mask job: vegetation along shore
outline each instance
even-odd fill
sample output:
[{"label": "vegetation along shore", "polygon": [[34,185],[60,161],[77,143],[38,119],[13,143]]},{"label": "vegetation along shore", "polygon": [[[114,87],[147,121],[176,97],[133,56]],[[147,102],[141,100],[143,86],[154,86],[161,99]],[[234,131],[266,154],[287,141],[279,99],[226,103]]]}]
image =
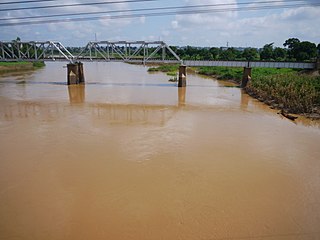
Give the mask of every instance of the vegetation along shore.
[{"label": "vegetation along shore", "polygon": [[[320,119],[320,80],[319,71],[305,71],[293,69],[257,68],[253,68],[251,79],[244,90],[250,95],[267,104],[272,108],[281,110],[282,115],[293,113],[308,116],[308,117]],[[248,48],[243,49],[229,48],[225,49],[221,48],[197,48],[189,46],[181,48],[176,47],[172,47],[177,54],[183,59],[188,60],[243,60],[252,61],[256,60],[279,61],[295,61],[314,62],[320,58],[320,45],[306,41],[301,41],[296,38],[289,38],[283,43],[284,48],[274,47],[273,43],[265,44],[262,49]],[[211,76],[217,79],[228,80],[240,84],[243,73],[243,68],[231,67],[198,67],[191,70],[203,75]],[[158,67],[149,69],[149,71],[162,71],[171,76],[175,76],[178,69],[178,65],[163,65]]]},{"label": "vegetation along shore", "polygon": [[[248,94],[269,105],[273,108],[281,110],[281,113],[291,113],[298,114],[313,118],[320,119],[320,77],[318,72],[304,72],[294,69],[257,68],[252,69],[252,77],[246,88],[244,89]],[[243,72],[243,68],[219,67],[199,67],[194,69],[196,73],[212,77],[223,80],[228,80],[240,84]],[[158,71],[167,72],[169,76],[177,73],[178,69],[178,65],[160,65],[162,66],[149,68],[150,72]]]},{"label": "vegetation along shore", "polygon": [[0,62],[0,74],[11,72],[16,72],[30,70],[35,70],[37,69],[45,66],[45,63],[41,61],[39,61],[37,62]]}]

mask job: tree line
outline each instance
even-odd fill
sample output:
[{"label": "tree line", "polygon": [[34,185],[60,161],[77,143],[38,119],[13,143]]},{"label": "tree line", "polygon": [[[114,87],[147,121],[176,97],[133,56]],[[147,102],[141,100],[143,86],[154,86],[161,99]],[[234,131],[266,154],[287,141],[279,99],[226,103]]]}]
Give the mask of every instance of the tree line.
[{"label": "tree line", "polygon": [[251,61],[255,60],[276,61],[314,61],[320,57],[320,43],[317,45],[313,43],[306,41],[301,41],[296,38],[290,38],[283,43],[284,48],[278,47],[274,47],[274,43],[265,44],[262,49],[252,48],[246,48],[242,49],[230,47],[228,48],[220,48],[214,47],[208,48],[194,47],[190,46],[182,47],[171,46],[172,49],[177,53],[179,57],[185,60],[246,60]]}]

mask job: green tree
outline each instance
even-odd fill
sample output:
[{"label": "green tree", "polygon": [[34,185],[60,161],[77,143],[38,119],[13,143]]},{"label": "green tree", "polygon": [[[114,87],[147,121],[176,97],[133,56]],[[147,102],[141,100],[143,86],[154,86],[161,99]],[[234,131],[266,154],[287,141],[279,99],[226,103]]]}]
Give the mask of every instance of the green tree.
[{"label": "green tree", "polygon": [[296,38],[289,38],[288,41],[287,39],[283,45],[284,47],[288,47],[290,49],[294,48],[296,46],[300,43],[300,40]]},{"label": "green tree", "polygon": [[290,38],[288,39],[287,39],[283,45],[283,46],[288,48],[288,55],[289,59],[296,59],[296,56],[298,52],[297,53],[299,42],[300,44],[300,40],[296,38]]},{"label": "green tree", "polygon": [[216,60],[218,58],[219,54],[219,48],[218,48],[213,47],[209,49],[209,51],[211,54],[213,60]]},{"label": "green tree", "polygon": [[306,41],[300,42],[300,40],[296,38],[291,38],[287,40],[286,40],[284,44],[282,44],[286,47],[288,47],[288,50],[289,58],[299,61],[311,60],[317,57],[317,54],[318,50],[316,44]]},{"label": "green tree", "polygon": [[295,57],[298,61],[302,61],[309,60],[313,59],[317,57],[317,49],[316,44],[306,41],[304,41],[299,43],[297,48],[295,52],[296,53]]},{"label": "green tree", "polygon": [[246,48],[243,52],[242,54],[243,58],[244,58],[249,61],[256,60],[260,59],[259,58],[259,55],[257,49],[253,48]]},{"label": "green tree", "polygon": [[234,48],[229,48],[226,50],[221,50],[219,57],[220,60],[235,60],[236,56],[236,52]]},{"label": "green tree", "polygon": [[263,49],[261,50],[260,55],[261,60],[269,60],[273,59],[274,52],[273,48],[273,44],[275,43],[272,43],[264,45]]},{"label": "green tree", "polygon": [[287,54],[286,49],[280,48],[281,47],[276,47],[273,51],[273,58],[278,61],[284,61],[286,58]]}]

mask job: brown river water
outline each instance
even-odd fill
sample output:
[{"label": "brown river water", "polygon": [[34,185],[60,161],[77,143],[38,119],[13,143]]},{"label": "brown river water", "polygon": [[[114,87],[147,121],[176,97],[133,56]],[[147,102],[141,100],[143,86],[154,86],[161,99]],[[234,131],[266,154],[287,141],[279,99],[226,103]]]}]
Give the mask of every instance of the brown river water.
[{"label": "brown river water", "polygon": [[187,87],[178,89],[175,83],[168,82],[169,77],[162,73],[149,74],[146,67],[119,63],[84,63],[86,86],[67,86],[65,63],[47,63],[46,67],[38,71],[4,75],[0,76],[0,240],[105,240],[173,240],[278,239],[282,240],[301,239],[320,239],[320,123],[301,118],[294,122],[290,121],[256,100],[248,96],[232,84],[191,74],[187,76]]}]

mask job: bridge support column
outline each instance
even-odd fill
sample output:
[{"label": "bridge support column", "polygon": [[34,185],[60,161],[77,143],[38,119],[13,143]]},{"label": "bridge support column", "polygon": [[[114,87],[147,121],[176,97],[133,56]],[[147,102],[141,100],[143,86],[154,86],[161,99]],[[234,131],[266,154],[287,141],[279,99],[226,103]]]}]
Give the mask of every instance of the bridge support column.
[{"label": "bridge support column", "polygon": [[185,87],[186,85],[186,66],[184,65],[180,65],[179,68],[179,76],[178,83],[178,87]]},{"label": "bridge support column", "polygon": [[83,63],[79,62],[75,62],[77,63],[73,63],[67,64],[67,84],[69,85],[76,84],[80,84],[85,82],[84,75],[83,67]]},{"label": "bridge support column", "polygon": [[315,69],[319,71],[320,74],[320,58],[317,58],[316,64],[315,65]]},{"label": "bridge support column", "polygon": [[251,78],[251,76],[252,68],[250,67],[244,67],[243,75],[241,85],[241,86],[239,87],[244,88],[246,87],[248,82]]}]

